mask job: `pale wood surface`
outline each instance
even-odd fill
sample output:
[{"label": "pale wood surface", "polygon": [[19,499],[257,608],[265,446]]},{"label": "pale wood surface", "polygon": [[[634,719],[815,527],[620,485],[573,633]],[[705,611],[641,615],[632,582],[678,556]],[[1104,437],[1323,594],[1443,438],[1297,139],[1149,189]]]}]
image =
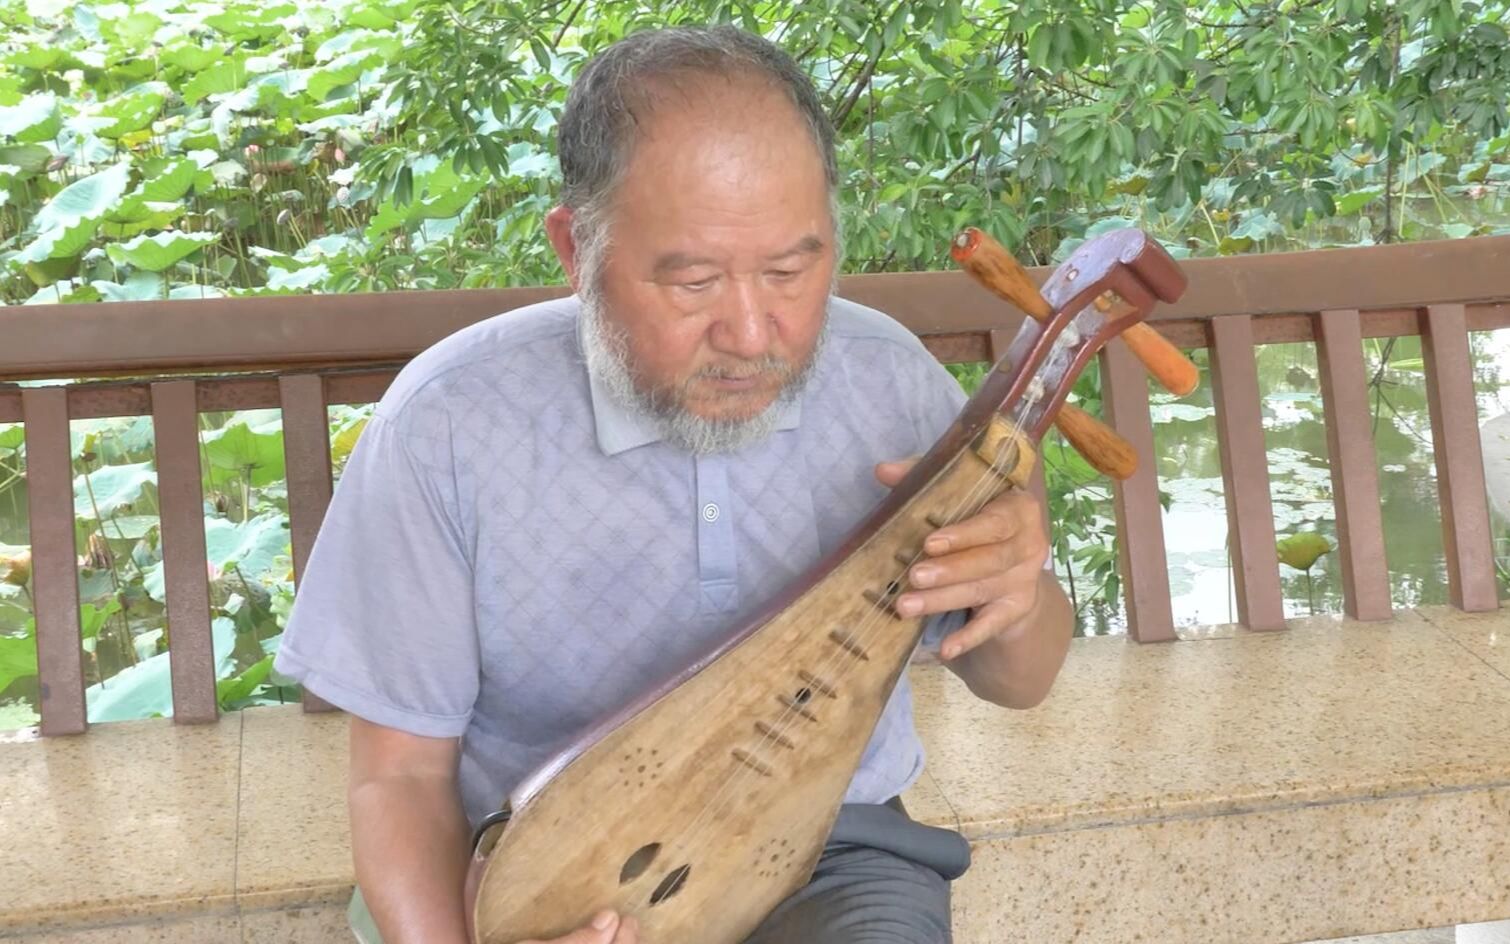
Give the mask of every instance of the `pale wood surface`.
[{"label": "pale wood surface", "polygon": [[[532,796],[516,797],[513,816],[475,868],[482,871],[473,915],[477,942],[495,944],[567,934],[604,907],[637,917],[645,940],[737,944],[780,902],[808,880],[867,741],[920,636],[923,620],[898,618],[888,605],[904,584],[905,563],[916,559],[924,539],[935,527],[967,516],[1007,486],[1007,479],[972,450],[948,465],[864,545],[757,632],[575,758]],[[998,417],[978,448],[990,456],[1017,438]],[[1033,454],[1007,447],[1016,458],[1010,474],[1026,485]],[[620,880],[638,850],[658,850],[638,877]],[[656,904],[657,893],[684,868],[689,870],[679,889]]]}]

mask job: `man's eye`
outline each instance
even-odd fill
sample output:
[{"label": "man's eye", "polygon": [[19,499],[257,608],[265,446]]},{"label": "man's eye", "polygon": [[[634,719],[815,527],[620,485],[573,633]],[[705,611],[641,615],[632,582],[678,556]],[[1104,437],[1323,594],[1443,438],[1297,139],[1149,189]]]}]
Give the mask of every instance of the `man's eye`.
[{"label": "man's eye", "polygon": [[800,270],[772,270],[769,275],[778,280],[788,280],[793,278],[800,274]]},{"label": "man's eye", "polygon": [[681,288],[692,291],[703,291],[712,286],[715,280],[713,277],[691,282],[680,283]]}]

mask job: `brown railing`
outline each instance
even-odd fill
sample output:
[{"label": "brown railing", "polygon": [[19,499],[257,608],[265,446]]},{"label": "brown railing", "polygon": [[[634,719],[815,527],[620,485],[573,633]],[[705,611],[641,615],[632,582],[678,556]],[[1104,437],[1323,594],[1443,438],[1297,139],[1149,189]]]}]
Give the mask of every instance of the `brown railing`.
[{"label": "brown railing", "polygon": [[[198,412],[276,407],[283,412],[292,555],[297,583],[332,491],[328,404],[375,402],[406,359],[467,324],[565,291],[560,288],[255,298],[0,309],[0,422],[24,422],[43,734],[77,733],[86,728],[77,587],[69,421],[84,418],[152,415],[155,432],[175,720],[210,722],[218,716],[211,642],[197,418]],[[1254,351],[1255,344],[1308,341],[1316,343],[1331,463],[1346,613],[1359,619],[1388,619],[1392,610],[1380,515],[1377,462],[1370,437],[1362,338],[1421,334],[1452,603],[1466,610],[1493,609],[1498,603],[1467,333],[1510,325],[1510,236],[1478,239],[1186,262],[1191,287],[1180,303],[1157,310],[1151,323],[1181,347],[1209,347],[1239,620],[1252,629],[1279,629],[1283,613]],[[885,310],[915,332],[945,363],[994,360],[1022,318],[958,271],[856,276],[843,279],[840,294]],[[1140,641],[1170,640],[1174,634],[1156,471],[1148,460],[1114,492],[1129,633]],[[1102,354],[1103,394],[1111,424],[1147,458],[1154,454],[1147,379],[1119,342]],[[68,378],[57,386],[17,386],[13,380]]]}]

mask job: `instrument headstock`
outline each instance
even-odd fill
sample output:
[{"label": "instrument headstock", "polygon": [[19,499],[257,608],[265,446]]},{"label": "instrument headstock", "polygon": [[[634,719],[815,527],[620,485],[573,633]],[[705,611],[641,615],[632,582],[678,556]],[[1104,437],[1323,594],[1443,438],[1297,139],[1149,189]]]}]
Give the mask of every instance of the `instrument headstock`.
[{"label": "instrument headstock", "polygon": [[[1092,303],[1120,309],[1121,313],[1109,316],[1109,320],[1118,321],[1136,311],[1134,321],[1142,319],[1159,301],[1173,302],[1182,297],[1189,279],[1159,242],[1137,228],[1109,231],[1080,245],[1063,265],[1058,267],[1041,289],[1042,298],[1056,311],[1076,311]],[[1126,304],[1117,305],[1119,297]]]},{"label": "instrument headstock", "polygon": [[1158,302],[1178,300],[1188,281],[1162,245],[1139,230],[1113,231],[1083,243],[1051,276],[1042,289],[1044,321],[1025,321],[1005,355],[996,364],[989,378],[1005,374],[1012,382],[984,383],[979,394],[996,401],[996,407],[1035,443],[1048,429],[1080,371],[1111,338],[1139,323]]}]

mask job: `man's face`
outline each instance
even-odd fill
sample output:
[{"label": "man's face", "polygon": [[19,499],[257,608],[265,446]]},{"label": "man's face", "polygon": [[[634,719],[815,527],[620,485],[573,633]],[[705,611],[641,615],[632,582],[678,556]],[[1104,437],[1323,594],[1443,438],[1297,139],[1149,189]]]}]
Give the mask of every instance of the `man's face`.
[{"label": "man's face", "polygon": [[623,343],[636,388],[663,413],[679,412],[718,425],[736,425],[762,415],[809,362],[820,334],[835,267],[834,230],[823,167],[811,136],[795,109],[778,93],[756,84],[707,80],[708,91],[667,95],[645,126],[611,212],[611,247],[598,279],[602,318]]}]

